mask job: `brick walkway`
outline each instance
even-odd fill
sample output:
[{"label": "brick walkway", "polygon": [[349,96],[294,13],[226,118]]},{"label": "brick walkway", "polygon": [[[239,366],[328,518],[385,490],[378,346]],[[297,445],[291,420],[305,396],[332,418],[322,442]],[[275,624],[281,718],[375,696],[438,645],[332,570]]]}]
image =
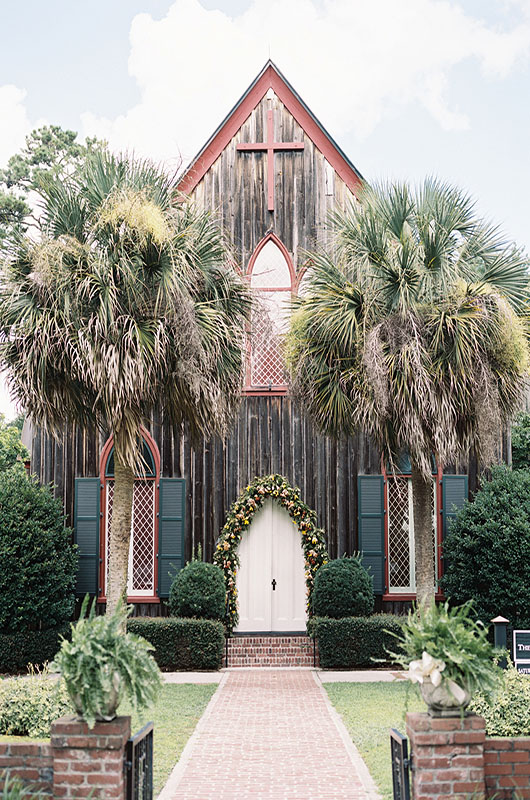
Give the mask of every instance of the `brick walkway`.
[{"label": "brick walkway", "polygon": [[378,796],[365,766],[330,707],[312,671],[254,669],[227,673],[169,781],[159,798],[163,800],[370,800]]}]

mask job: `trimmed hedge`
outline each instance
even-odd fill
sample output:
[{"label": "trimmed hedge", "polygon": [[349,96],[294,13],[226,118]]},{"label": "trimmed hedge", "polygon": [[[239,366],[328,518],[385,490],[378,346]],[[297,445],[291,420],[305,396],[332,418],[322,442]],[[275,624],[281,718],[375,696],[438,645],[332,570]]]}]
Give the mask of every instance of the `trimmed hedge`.
[{"label": "trimmed hedge", "polygon": [[381,662],[392,663],[388,652],[399,653],[399,642],[391,633],[400,635],[405,618],[387,614],[379,614],[368,617],[350,617],[339,619],[316,617],[308,622],[308,631],[310,636],[317,637],[321,667],[327,669],[353,669],[359,667],[370,667],[381,666]]},{"label": "trimmed hedge", "polygon": [[41,666],[46,662],[51,662],[60,648],[61,638],[70,638],[71,630],[69,623],[58,628],[41,631],[20,631],[16,633],[0,633],[0,673],[16,673],[25,671],[29,665]]},{"label": "trimmed hedge", "polygon": [[127,630],[143,637],[155,646],[154,658],[162,671],[216,670],[220,668],[225,645],[225,630],[222,623],[213,620],[167,617],[144,618],[138,617],[127,621]]}]

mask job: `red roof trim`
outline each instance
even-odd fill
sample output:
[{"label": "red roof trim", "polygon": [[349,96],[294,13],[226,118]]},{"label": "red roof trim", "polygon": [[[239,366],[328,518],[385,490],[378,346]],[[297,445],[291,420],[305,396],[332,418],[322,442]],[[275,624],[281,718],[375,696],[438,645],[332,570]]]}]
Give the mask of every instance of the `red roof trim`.
[{"label": "red roof trim", "polygon": [[339,176],[353,193],[357,195],[363,180],[337,146],[270,61],[263,71],[195,159],[178,184],[179,191],[186,193],[191,192],[238,131],[269,89],[273,90],[307,135],[332,166]]}]

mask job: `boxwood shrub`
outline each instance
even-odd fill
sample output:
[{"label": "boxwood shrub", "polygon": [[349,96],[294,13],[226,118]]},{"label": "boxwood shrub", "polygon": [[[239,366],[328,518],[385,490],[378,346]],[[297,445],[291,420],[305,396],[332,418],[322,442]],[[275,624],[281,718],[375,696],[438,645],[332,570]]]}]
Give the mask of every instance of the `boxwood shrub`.
[{"label": "boxwood shrub", "polygon": [[21,631],[14,633],[0,633],[0,673],[13,673],[25,672],[29,665],[40,666],[47,662],[51,662],[60,648],[61,638],[69,638],[71,629],[69,623],[57,628],[39,631]]},{"label": "boxwood shrub", "polygon": [[372,613],[374,606],[374,595],[372,578],[362,564],[358,556],[337,558],[320,567],[315,576],[313,595],[313,612],[315,616],[331,617],[336,619],[355,616],[365,616]]},{"label": "boxwood shrub", "polygon": [[387,614],[377,614],[369,617],[349,617],[338,619],[315,617],[308,624],[309,635],[317,637],[320,659],[320,667],[327,669],[352,669],[360,667],[373,667],[382,666],[382,662],[391,663],[389,652],[399,653],[399,643],[393,634],[400,635],[405,618]]},{"label": "boxwood shrub", "polygon": [[178,617],[190,617],[200,619],[210,619],[223,620],[225,615],[226,587],[223,572],[219,566],[209,563],[196,560],[187,564],[176,576],[170,589],[169,606],[171,614]]},{"label": "boxwood shrub", "polygon": [[138,617],[128,620],[127,627],[128,631],[138,634],[153,644],[155,648],[154,656],[161,670],[169,671],[204,670],[216,670],[220,668],[224,649],[225,631],[222,622],[211,620],[169,617],[147,618]]}]

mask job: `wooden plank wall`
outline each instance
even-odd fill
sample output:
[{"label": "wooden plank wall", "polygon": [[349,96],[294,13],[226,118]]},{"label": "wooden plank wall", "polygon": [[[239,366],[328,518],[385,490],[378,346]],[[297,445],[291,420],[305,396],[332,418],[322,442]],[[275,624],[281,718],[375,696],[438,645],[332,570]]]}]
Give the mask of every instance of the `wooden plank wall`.
[{"label": "wooden plank wall", "polygon": [[[194,190],[191,196],[202,207],[214,211],[218,216],[233,250],[237,262],[245,273],[253,250],[267,233],[274,232],[283,243],[292,256],[295,268],[298,272],[308,258],[307,253],[326,241],[328,214],[334,208],[344,208],[354,196],[276,96],[271,102],[264,97]],[[269,212],[267,206],[267,154],[262,152],[242,152],[236,150],[236,144],[260,142],[266,140],[268,103],[272,103],[275,117],[275,140],[289,142],[304,142],[304,151],[276,152],[275,157],[275,212]]]},{"label": "wooden plank wall", "polygon": [[[186,433],[174,432],[155,414],[149,427],[160,451],[163,477],[185,477],[187,495],[186,518],[186,559],[201,544],[205,558],[211,560],[215,543],[229,508],[244,487],[256,476],[279,473],[301,489],[301,498],[317,512],[319,524],[326,532],[331,557],[353,552],[357,547],[357,473],[379,473],[379,459],[365,436],[337,441],[319,435],[290,397],[244,397],[235,425],[227,437],[192,443]],[[75,477],[98,475],[100,454],[105,438],[76,430],[69,425],[58,443],[38,428],[33,439],[32,469],[43,483],[51,483],[64,503],[68,524],[72,525]]]}]

